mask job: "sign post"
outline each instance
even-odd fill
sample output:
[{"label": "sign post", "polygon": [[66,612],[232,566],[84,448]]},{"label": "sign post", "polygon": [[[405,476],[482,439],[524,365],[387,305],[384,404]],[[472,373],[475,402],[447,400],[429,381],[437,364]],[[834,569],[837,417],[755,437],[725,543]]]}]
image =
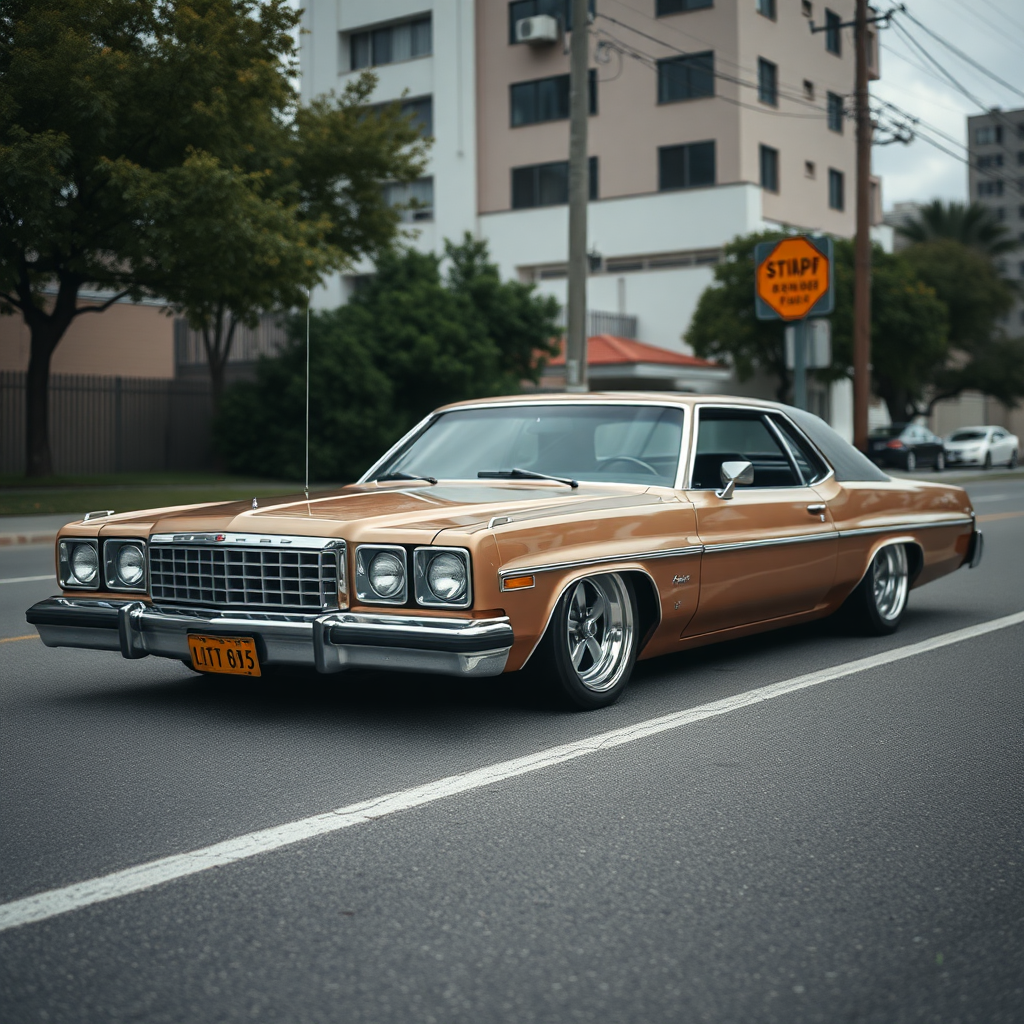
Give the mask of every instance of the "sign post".
[{"label": "sign post", "polygon": [[808,364],[808,341],[807,318],[828,316],[834,310],[834,286],[832,270],[833,247],[831,238],[816,236],[794,236],[774,242],[759,243],[755,248],[755,307],[757,318],[763,320],[781,319],[793,324],[794,404],[803,409],[807,408],[806,371]]}]

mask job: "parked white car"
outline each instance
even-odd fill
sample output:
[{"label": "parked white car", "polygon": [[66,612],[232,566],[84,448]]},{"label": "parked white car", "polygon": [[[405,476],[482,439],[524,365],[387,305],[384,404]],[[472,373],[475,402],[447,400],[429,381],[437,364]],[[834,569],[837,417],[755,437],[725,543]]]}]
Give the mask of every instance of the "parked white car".
[{"label": "parked white car", "polygon": [[975,465],[988,469],[995,465],[1005,465],[1013,468],[1017,466],[1020,447],[1019,437],[998,426],[976,426],[957,429],[947,436],[944,441],[946,465],[950,466]]}]

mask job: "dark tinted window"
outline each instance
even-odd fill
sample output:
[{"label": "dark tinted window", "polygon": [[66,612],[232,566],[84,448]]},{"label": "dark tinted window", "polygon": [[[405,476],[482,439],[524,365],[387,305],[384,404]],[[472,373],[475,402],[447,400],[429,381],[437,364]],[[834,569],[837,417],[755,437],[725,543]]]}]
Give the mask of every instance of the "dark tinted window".
[{"label": "dark tinted window", "polygon": [[663,147],[659,148],[659,190],[665,190],[713,185],[715,181],[715,141],[708,141],[677,146]]},{"label": "dark tinted window", "polygon": [[[568,161],[558,161],[549,163],[522,167],[512,169],[512,207],[516,209],[563,204],[568,202],[569,177],[568,172]],[[589,197],[592,201],[598,197],[598,169],[596,156],[588,159],[589,181]]]},{"label": "dark tinted window", "polygon": [[[568,118],[570,114],[570,77],[567,74],[510,85],[510,121],[512,127]],[[596,72],[592,68],[588,73],[590,114],[595,114],[597,109],[596,84]]]},{"label": "dark tinted window", "polygon": [[835,473],[835,478],[838,482],[855,481],[885,481],[891,479],[864,455],[846,441],[826,423],[816,415],[793,407],[786,407],[786,413],[810,439],[831,465]]},{"label": "dark tinted window", "polygon": [[806,439],[782,416],[773,415],[772,419],[783,435],[805,483],[810,484],[822,479],[828,474],[828,467],[808,443]]},{"label": "dark tinted window", "polygon": [[699,415],[697,444],[690,484],[695,489],[717,489],[722,486],[721,467],[725,461],[749,461],[754,467],[754,487],[798,486],[802,481],[798,479],[790,458],[766,423],[763,415],[757,412],[703,408]]},{"label": "dark tinted window", "polygon": [[656,15],[660,16],[693,10],[712,7],[713,5],[713,0],[656,0]]},{"label": "dark tinted window", "polygon": [[714,59],[713,50],[700,53],[658,61],[658,103],[664,103],[714,96]]},{"label": "dark tinted window", "polygon": [[761,144],[760,149],[760,185],[768,191],[779,192],[779,185],[778,150]]}]

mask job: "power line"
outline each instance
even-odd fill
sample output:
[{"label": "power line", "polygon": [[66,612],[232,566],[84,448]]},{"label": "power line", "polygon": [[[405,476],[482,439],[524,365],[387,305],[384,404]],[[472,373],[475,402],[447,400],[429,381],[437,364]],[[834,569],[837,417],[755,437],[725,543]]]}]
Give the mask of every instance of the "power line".
[{"label": "power line", "polygon": [[[915,69],[929,76],[947,88],[949,88],[949,83],[945,78],[938,75],[930,68],[914,60],[890,46],[882,42],[882,47],[885,51],[903,61]],[[939,103],[927,97],[926,102],[962,116],[963,110],[950,107],[944,104]]]},{"label": "power line", "polygon": [[1001,17],[1014,26],[1024,32],[1024,24],[1018,22],[1013,19],[1002,10],[991,0],[983,0],[986,4],[998,13]]},{"label": "power line", "polygon": [[939,0],[947,9],[955,12],[958,16],[962,16],[964,12],[970,13],[987,26],[994,30],[1000,43],[1014,46],[1024,52],[1024,48],[1011,36],[1006,35],[1005,28],[999,26],[992,22],[979,12],[970,3],[962,4],[947,3],[946,0]]},{"label": "power line", "polygon": [[976,61],[957,47],[948,42],[917,19],[909,12],[904,3],[900,9],[903,14],[934,39],[953,53],[985,75],[1024,99],[1024,92],[1011,85]]}]

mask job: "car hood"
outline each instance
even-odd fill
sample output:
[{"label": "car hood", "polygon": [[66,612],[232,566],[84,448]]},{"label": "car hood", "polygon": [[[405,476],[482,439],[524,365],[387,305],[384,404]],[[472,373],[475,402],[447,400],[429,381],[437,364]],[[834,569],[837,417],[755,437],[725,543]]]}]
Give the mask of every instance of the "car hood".
[{"label": "car hood", "polygon": [[399,530],[433,534],[452,528],[470,532],[487,528],[493,518],[507,516],[516,520],[574,512],[596,512],[625,505],[659,503],[663,498],[639,485],[582,483],[575,490],[556,483],[525,481],[459,481],[430,484],[356,484],[328,493],[259,499],[254,509],[251,502],[232,502],[152,510],[118,515],[103,519],[102,534],[115,537],[130,528],[147,534],[212,532],[344,537],[354,530]]}]

